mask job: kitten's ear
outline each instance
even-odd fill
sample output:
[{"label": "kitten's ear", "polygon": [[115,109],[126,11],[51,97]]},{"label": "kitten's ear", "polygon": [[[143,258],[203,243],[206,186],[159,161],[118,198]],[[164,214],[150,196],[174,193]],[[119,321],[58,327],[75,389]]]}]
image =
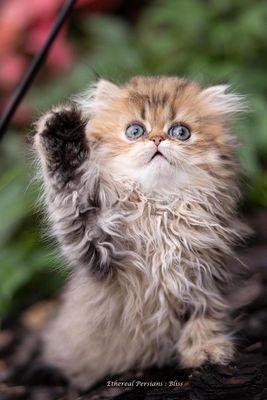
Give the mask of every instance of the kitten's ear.
[{"label": "kitten's ear", "polygon": [[121,88],[115,84],[105,79],[101,79],[89,87],[89,89],[79,96],[75,97],[75,100],[85,112],[93,114],[102,109],[112,100],[118,98],[121,94]]},{"label": "kitten's ear", "polygon": [[229,91],[230,87],[229,85],[215,85],[217,86],[212,86],[202,90],[201,95],[204,102],[208,107],[209,111],[215,114],[220,115],[233,115],[240,112],[247,110],[247,106],[245,101],[245,97],[241,95],[233,93]]},{"label": "kitten's ear", "polygon": [[97,98],[112,98],[117,97],[120,93],[121,89],[115,84],[109,81],[104,79],[100,79],[92,88],[94,91],[94,96]]}]

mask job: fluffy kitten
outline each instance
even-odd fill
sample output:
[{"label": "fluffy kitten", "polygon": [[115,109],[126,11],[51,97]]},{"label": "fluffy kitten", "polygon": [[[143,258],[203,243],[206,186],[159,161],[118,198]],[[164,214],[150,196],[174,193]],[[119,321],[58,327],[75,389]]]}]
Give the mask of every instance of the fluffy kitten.
[{"label": "fluffy kitten", "polygon": [[182,367],[198,367],[205,362],[226,363],[233,357],[234,350],[229,328],[229,305],[224,294],[233,276],[226,263],[232,252],[233,244],[245,234],[245,229],[236,218],[236,204],[238,197],[236,178],[237,166],[234,156],[234,141],[228,128],[231,116],[242,109],[242,99],[238,95],[226,93],[227,86],[216,86],[202,89],[197,83],[174,77],[135,77],[120,87],[102,79],[73,104],[53,109],[38,121],[35,147],[40,160],[47,207],[53,231],[66,258],[74,269],[57,316],[50,323],[44,333],[44,357],[47,362],[58,367],[79,387],[88,387],[106,375],[120,373],[131,368],[143,368],[178,361]]}]

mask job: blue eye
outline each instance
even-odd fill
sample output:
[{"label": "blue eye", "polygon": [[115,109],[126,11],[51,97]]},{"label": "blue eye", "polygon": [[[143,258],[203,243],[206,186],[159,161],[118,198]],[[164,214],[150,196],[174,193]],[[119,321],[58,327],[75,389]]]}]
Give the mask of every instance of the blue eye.
[{"label": "blue eye", "polygon": [[191,135],[191,133],[189,129],[186,126],[179,124],[175,125],[173,125],[173,126],[169,128],[168,133],[171,136],[177,139],[184,141],[189,139]]},{"label": "blue eye", "polygon": [[145,129],[142,125],[138,124],[132,124],[127,127],[125,134],[128,139],[133,140],[139,138],[146,133]]}]

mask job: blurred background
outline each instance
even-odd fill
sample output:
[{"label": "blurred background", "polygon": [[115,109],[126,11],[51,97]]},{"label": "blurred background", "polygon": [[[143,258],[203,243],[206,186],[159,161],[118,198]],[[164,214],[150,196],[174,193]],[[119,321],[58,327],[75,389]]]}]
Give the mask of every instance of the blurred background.
[{"label": "blurred background", "polygon": [[[56,103],[66,100],[69,96],[85,89],[97,74],[120,82],[135,74],[167,74],[180,75],[195,79],[204,84],[231,83],[235,91],[247,96],[250,111],[237,121],[235,129],[242,145],[239,150],[240,160],[246,175],[242,180],[242,188],[244,195],[243,212],[261,234],[262,244],[254,238],[254,259],[261,257],[267,262],[266,250],[267,196],[267,2],[250,0],[175,0],[141,1],[113,0],[78,0],[69,20],[55,42],[49,57],[16,114],[0,148],[0,318],[13,313],[33,302],[53,295],[61,286],[64,276],[62,264],[51,241],[45,237],[45,231],[40,210],[37,205],[40,188],[33,178],[34,170],[25,136],[33,129],[32,124],[39,114]],[[0,5],[0,114],[12,92],[21,79],[29,64],[46,39],[59,8],[63,0],[1,0]]]}]

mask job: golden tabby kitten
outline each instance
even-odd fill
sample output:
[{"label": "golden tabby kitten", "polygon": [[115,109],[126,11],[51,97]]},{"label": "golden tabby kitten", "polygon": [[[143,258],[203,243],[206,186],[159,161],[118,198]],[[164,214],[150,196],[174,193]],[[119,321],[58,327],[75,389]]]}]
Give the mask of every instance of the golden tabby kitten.
[{"label": "golden tabby kitten", "polygon": [[233,274],[227,268],[227,259],[232,256],[232,245],[243,236],[246,230],[236,218],[236,204],[238,197],[236,178],[237,167],[234,157],[234,141],[229,130],[232,115],[242,109],[241,96],[226,92],[227,86],[201,88],[197,83],[174,77],[135,77],[120,87],[102,79],[73,104],[53,109],[38,122],[35,146],[40,162],[48,212],[53,232],[73,271],[57,316],[50,322],[43,335],[45,361],[61,369],[77,386],[88,387],[106,375],[120,373],[130,368],[143,368],[177,361],[183,367],[198,367],[205,362],[226,363],[233,357],[234,350],[229,328],[228,307],[225,292]]}]

